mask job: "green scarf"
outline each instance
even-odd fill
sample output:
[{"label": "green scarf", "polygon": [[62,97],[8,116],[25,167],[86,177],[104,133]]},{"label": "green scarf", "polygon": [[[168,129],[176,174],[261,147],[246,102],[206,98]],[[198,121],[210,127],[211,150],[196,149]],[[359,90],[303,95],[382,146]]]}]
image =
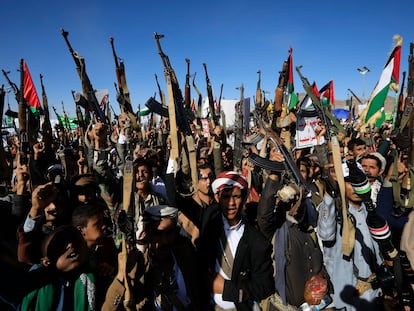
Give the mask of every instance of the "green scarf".
[{"label": "green scarf", "polygon": [[[75,282],[73,295],[74,303],[74,311],[84,311],[86,310],[91,311],[95,310],[95,293],[96,291],[94,274],[86,273],[82,273]],[[57,307],[53,305],[53,301],[56,291],[60,289],[54,284],[48,284],[41,288],[35,290],[30,293],[23,299],[20,310],[25,311],[55,311]]]}]

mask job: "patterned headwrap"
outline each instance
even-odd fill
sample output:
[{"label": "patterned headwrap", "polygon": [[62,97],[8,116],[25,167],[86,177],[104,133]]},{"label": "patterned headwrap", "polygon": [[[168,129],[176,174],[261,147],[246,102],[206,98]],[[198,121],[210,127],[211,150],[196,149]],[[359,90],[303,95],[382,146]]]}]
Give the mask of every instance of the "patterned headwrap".
[{"label": "patterned headwrap", "polygon": [[215,194],[216,194],[222,190],[225,189],[236,187],[242,190],[248,188],[248,183],[245,177],[242,175],[234,171],[225,171],[221,173],[217,176],[217,177],[212,184],[212,189],[214,193]]}]

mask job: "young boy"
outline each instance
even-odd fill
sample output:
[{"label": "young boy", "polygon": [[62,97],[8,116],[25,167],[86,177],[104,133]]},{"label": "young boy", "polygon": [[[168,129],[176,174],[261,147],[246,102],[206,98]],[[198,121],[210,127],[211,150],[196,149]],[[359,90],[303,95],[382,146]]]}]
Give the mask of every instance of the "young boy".
[{"label": "young boy", "polygon": [[61,226],[46,237],[42,246],[42,264],[33,266],[33,269],[44,269],[46,275],[52,275],[51,281],[47,284],[31,292],[23,298],[20,310],[95,310],[95,293],[96,291],[94,275],[88,271],[87,258],[87,246],[79,230],[72,226]]}]

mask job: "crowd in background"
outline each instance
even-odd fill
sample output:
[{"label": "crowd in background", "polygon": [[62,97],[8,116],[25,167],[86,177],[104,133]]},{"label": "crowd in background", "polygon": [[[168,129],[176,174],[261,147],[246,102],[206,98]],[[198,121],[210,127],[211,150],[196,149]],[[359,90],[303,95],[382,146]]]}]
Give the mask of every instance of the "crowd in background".
[{"label": "crowd in background", "polygon": [[[331,143],[328,125],[320,121],[315,129],[316,145],[301,149],[295,148],[296,115],[285,111],[269,127],[281,139],[288,154],[284,154],[269,133],[257,125],[244,135],[242,145],[231,146],[228,142],[228,132],[218,124],[213,124],[208,135],[204,136],[199,123],[190,124],[195,144],[197,180],[192,179],[188,150],[184,147],[185,137],[178,131],[179,159],[171,159],[171,134],[167,132],[168,121],[145,132],[131,127],[127,114],[121,114],[112,127],[100,122],[90,125],[84,137],[63,128],[56,128],[53,142],[38,141],[31,146],[27,162],[20,159],[21,144],[18,133],[7,137],[5,160],[12,169],[1,200],[0,305],[1,310],[314,310],[411,310],[413,304],[414,264],[414,248],[411,241],[413,222],[411,211],[414,201],[409,160],[393,135],[392,126],[386,123],[380,128],[365,130],[355,125],[347,126],[345,133],[337,133]],[[234,162],[234,154],[241,151],[239,163]],[[268,168],[253,160],[263,158]],[[302,177],[295,179],[295,171]]]}]

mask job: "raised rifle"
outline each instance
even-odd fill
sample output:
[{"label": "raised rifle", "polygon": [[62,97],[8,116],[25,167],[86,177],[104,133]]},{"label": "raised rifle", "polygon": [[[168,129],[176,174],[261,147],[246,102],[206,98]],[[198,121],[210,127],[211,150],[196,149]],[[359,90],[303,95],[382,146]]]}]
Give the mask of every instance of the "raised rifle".
[{"label": "raised rifle", "polygon": [[[8,83],[13,90],[18,107],[18,111],[17,116],[19,123],[19,130],[16,126],[14,121],[13,123],[16,132],[19,136],[20,146],[19,144],[20,164],[27,164],[28,160],[29,146],[27,130],[27,105],[24,99],[23,91],[24,89],[24,79],[23,60],[21,60],[20,69],[21,76],[20,77],[21,91],[14,82],[11,81],[8,75],[11,72],[2,70],[2,72],[8,82]],[[9,107],[8,111],[11,111]]]},{"label": "raised rifle", "polygon": [[20,144],[19,155],[21,165],[28,164],[28,156],[30,153],[29,144],[28,123],[28,107],[26,102],[24,98],[24,61],[22,58],[20,61],[20,89],[18,93],[19,97],[18,106],[19,133]]},{"label": "raised rifle", "polygon": [[[260,127],[264,129],[268,138],[283,156],[284,158],[283,164],[284,166],[284,171],[288,176],[289,181],[294,183],[299,186],[303,186],[306,194],[310,191],[292,156],[290,152],[286,147],[283,141],[277,133],[269,126],[267,126],[259,115],[255,109],[253,113],[255,119]],[[277,162],[265,168],[270,169],[276,171],[281,171],[280,163]],[[254,163],[260,165],[261,161],[255,162]],[[274,168],[271,167],[274,165]]]},{"label": "raised rifle", "polygon": [[[4,149],[3,140],[0,145],[0,197],[5,197],[8,193],[8,187],[10,186],[11,176],[11,166],[7,164],[7,160],[11,160],[9,159],[11,158],[6,155],[6,150]],[[1,120],[3,120],[4,104],[5,93],[4,85],[1,85],[0,92],[0,114]],[[12,163],[12,161],[9,162]]]},{"label": "raised rifle", "polygon": [[171,65],[168,56],[163,51],[160,44],[160,39],[164,37],[164,35],[154,33],[154,38],[156,42],[157,48],[163,64],[164,70],[164,75],[167,87],[168,95],[168,107],[170,127],[171,145],[172,143],[171,152],[171,157],[174,161],[174,168],[178,168],[179,145],[178,142],[178,132],[175,126],[177,126],[186,138],[186,144],[190,165],[192,182],[194,191],[197,187],[198,181],[198,177],[196,165],[196,158],[195,143],[189,123],[194,120],[194,114],[192,119],[188,119],[188,114],[186,114],[184,110],[182,94],[174,70]]},{"label": "raised rifle", "polygon": [[69,135],[70,131],[70,123],[69,118],[65,110],[64,104],[62,100],[61,102],[62,110],[64,120],[64,124],[67,132]]},{"label": "raised rifle", "polygon": [[402,76],[402,82],[399,95],[398,100],[397,110],[395,114],[395,128],[399,128],[399,127],[401,123],[401,118],[404,112],[404,87],[405,83],[406,71],[403,71]]},{"label": "raised rifle", "polygon": [[336,134],[339,132],[346,134],[346,131],[336,118],[332,115],[330,111],[325,109],[319,99],[314,92],[307,78],[303,76],[300,70],[303,66],[296,66],[296,70],[302,82],[303,87],[307,94],[311,99],[314,106],[318,112],[322,122],[325,124],[327,130],[326,133],[328,140],[330,139],[331,135]]},{"label": "raised rifle", "polygon": [[185,107],[191,109],[191,98],[190,79],[190,59],[186,58],[185,60],[187,64],[187,70],[185,84],[185,92],[184,103]]},{"label": "raised rifle", "polygon": [[[409,129],[409,133],[410,141],[412,142],[414,135],[414,79],[414,59],[413,57],[414,43],[410,43],[410,52],[408,62],[409,71],[407,83],[407,96],[405,100],[405,107],[409,107],[410,114],[408,127]],[[414,144],[412,143],[410,144],[409,159],[409,167],[414,167]],[[403,114],[406,114],[405,110]]]},{"label": "raised rifle", "polygon": [[2,69],[2,72],[13,91],[15,96],[16,102],[19,103],[20,99],[20,93],[19,89],[15,83],[11,81],[8,75],[11,72],[9,71],[6,72],[6,71]]},{"label": "raised rifle", "polygon": [[159,95],[162,106],[166,106],[166,101],[164,92],[162,90],[158,80],[158,77],[155,73],[155,78],[157,86],[159,93]]},{"label": "raised rifle", "polygon": [[49,110],[48,101],[43,82],[43,76],[44,75],[40,74],[40,80],[42,92],[42,102],[43,106],[44,118],[42,126],[42,130],[43,142],[44,140],[46,146],[51,146],[52,140],[52,129],[50,119],[50,115]]},{"label": "raised rifle", "polygon": [[205,64],[204,62],[203,65],[205,73],[207,89],[207,92],[209,104],[209,112],[210,118],[213,122],[213,127],[218,124],[218,118],[215,112],[214,105],[214,99],[212,86],[208,75],[206,62]]},{"label": "raised rifle", "polygon": [[113,37],[110,37],[110,42],[112,49],[115,65],[115,69],[117,80],[118,85],[117,92],[117,100],[119,104],[121,112],[125,112],[128,116],[134,129],[139,130],[140,126],[139,122],[138,122],[133,110],[131,102],[130,95],[126,80],[125,65],[123,60],[117,56],[114,45],[114,41]]},{"label": "raised rifle", "polygon": [[243,131],[244,125],[243,117],[244,103],[244,86],[242,83],[241,86],[236,88],[236,89],[240,90],[240,98],[239,102],[235,106],[235,119],[234,140],[234,144],[233,163],[236,168],[241,170],[242,160],[242,154],[243,152],[242,145],[244,130]]},{"label": "raised rifle", "polygon": [[[261,110],[262,106],[262,99],[261,82],[261,70],[259,70],[257,71],[258,75],[258,78],[256,91],[255,102],[255,109],[259,110],[257,111],[261,111]],[[262,112],[260,114],[261,116]]]},{"label": "raised rifle", "polygon": [[221,103],[222,99],[223,87],[223,85],[224,87],[223,82],[220,87],[220,93],[218,102],[217,115],[219,115],[221,118],[222,114]]},{"label": "raised rifle", "polygon": [[96,97],[95,91],[86,72],[86,65],[84,59],[78,52],[74,51],[68,39],[68,32],[61,28],[61,33],[68,47],[70,53],[75,63],[77,72],[81,82],[82,87],[83,99],[81,94],[76,94],[76,102],[87,104],[85,108],[87,108],[94,113],[96,119],[100,122],[108,124],[107,119],[104,112],[100,107],[99,103]]},{"label": "raised rifle", "polygon": [[202,116],[202,94],[196,86],[195,83],[196,71],[193,76],[193,79],[192,84],[195,90],[198,95],[197,108],[197,118],[199,118],[199,120]]},{"label": "raised rifle", "polygon": [[353,96],[354,97],[356,98],[359,103],[359,104],[363,105],[363,103],[359,98],[352,90],[348,88],[348,90]]},{"label": "raised rifle", "polygon": [[52,108],[53,109],[58,122],[56,128],[58,132],[58,138],[59,142],[62,146],[67,147],[68,145],[68,141],[66,133],[64,124],[62,120],[62,118],[58,113],[55,107],[53,105]]},{"label": "raised rifle", "polygon": [[282,65],[282,69],[279,73],[278,83],[275,90],[275,94],[273,106],[272,124],[272,128],[276,129],[276,120],[281,114],[282,109],[283,105],[284,92],[287,85],[288,79],[288,69],[289,71],[288,61],[284,61]]}]

